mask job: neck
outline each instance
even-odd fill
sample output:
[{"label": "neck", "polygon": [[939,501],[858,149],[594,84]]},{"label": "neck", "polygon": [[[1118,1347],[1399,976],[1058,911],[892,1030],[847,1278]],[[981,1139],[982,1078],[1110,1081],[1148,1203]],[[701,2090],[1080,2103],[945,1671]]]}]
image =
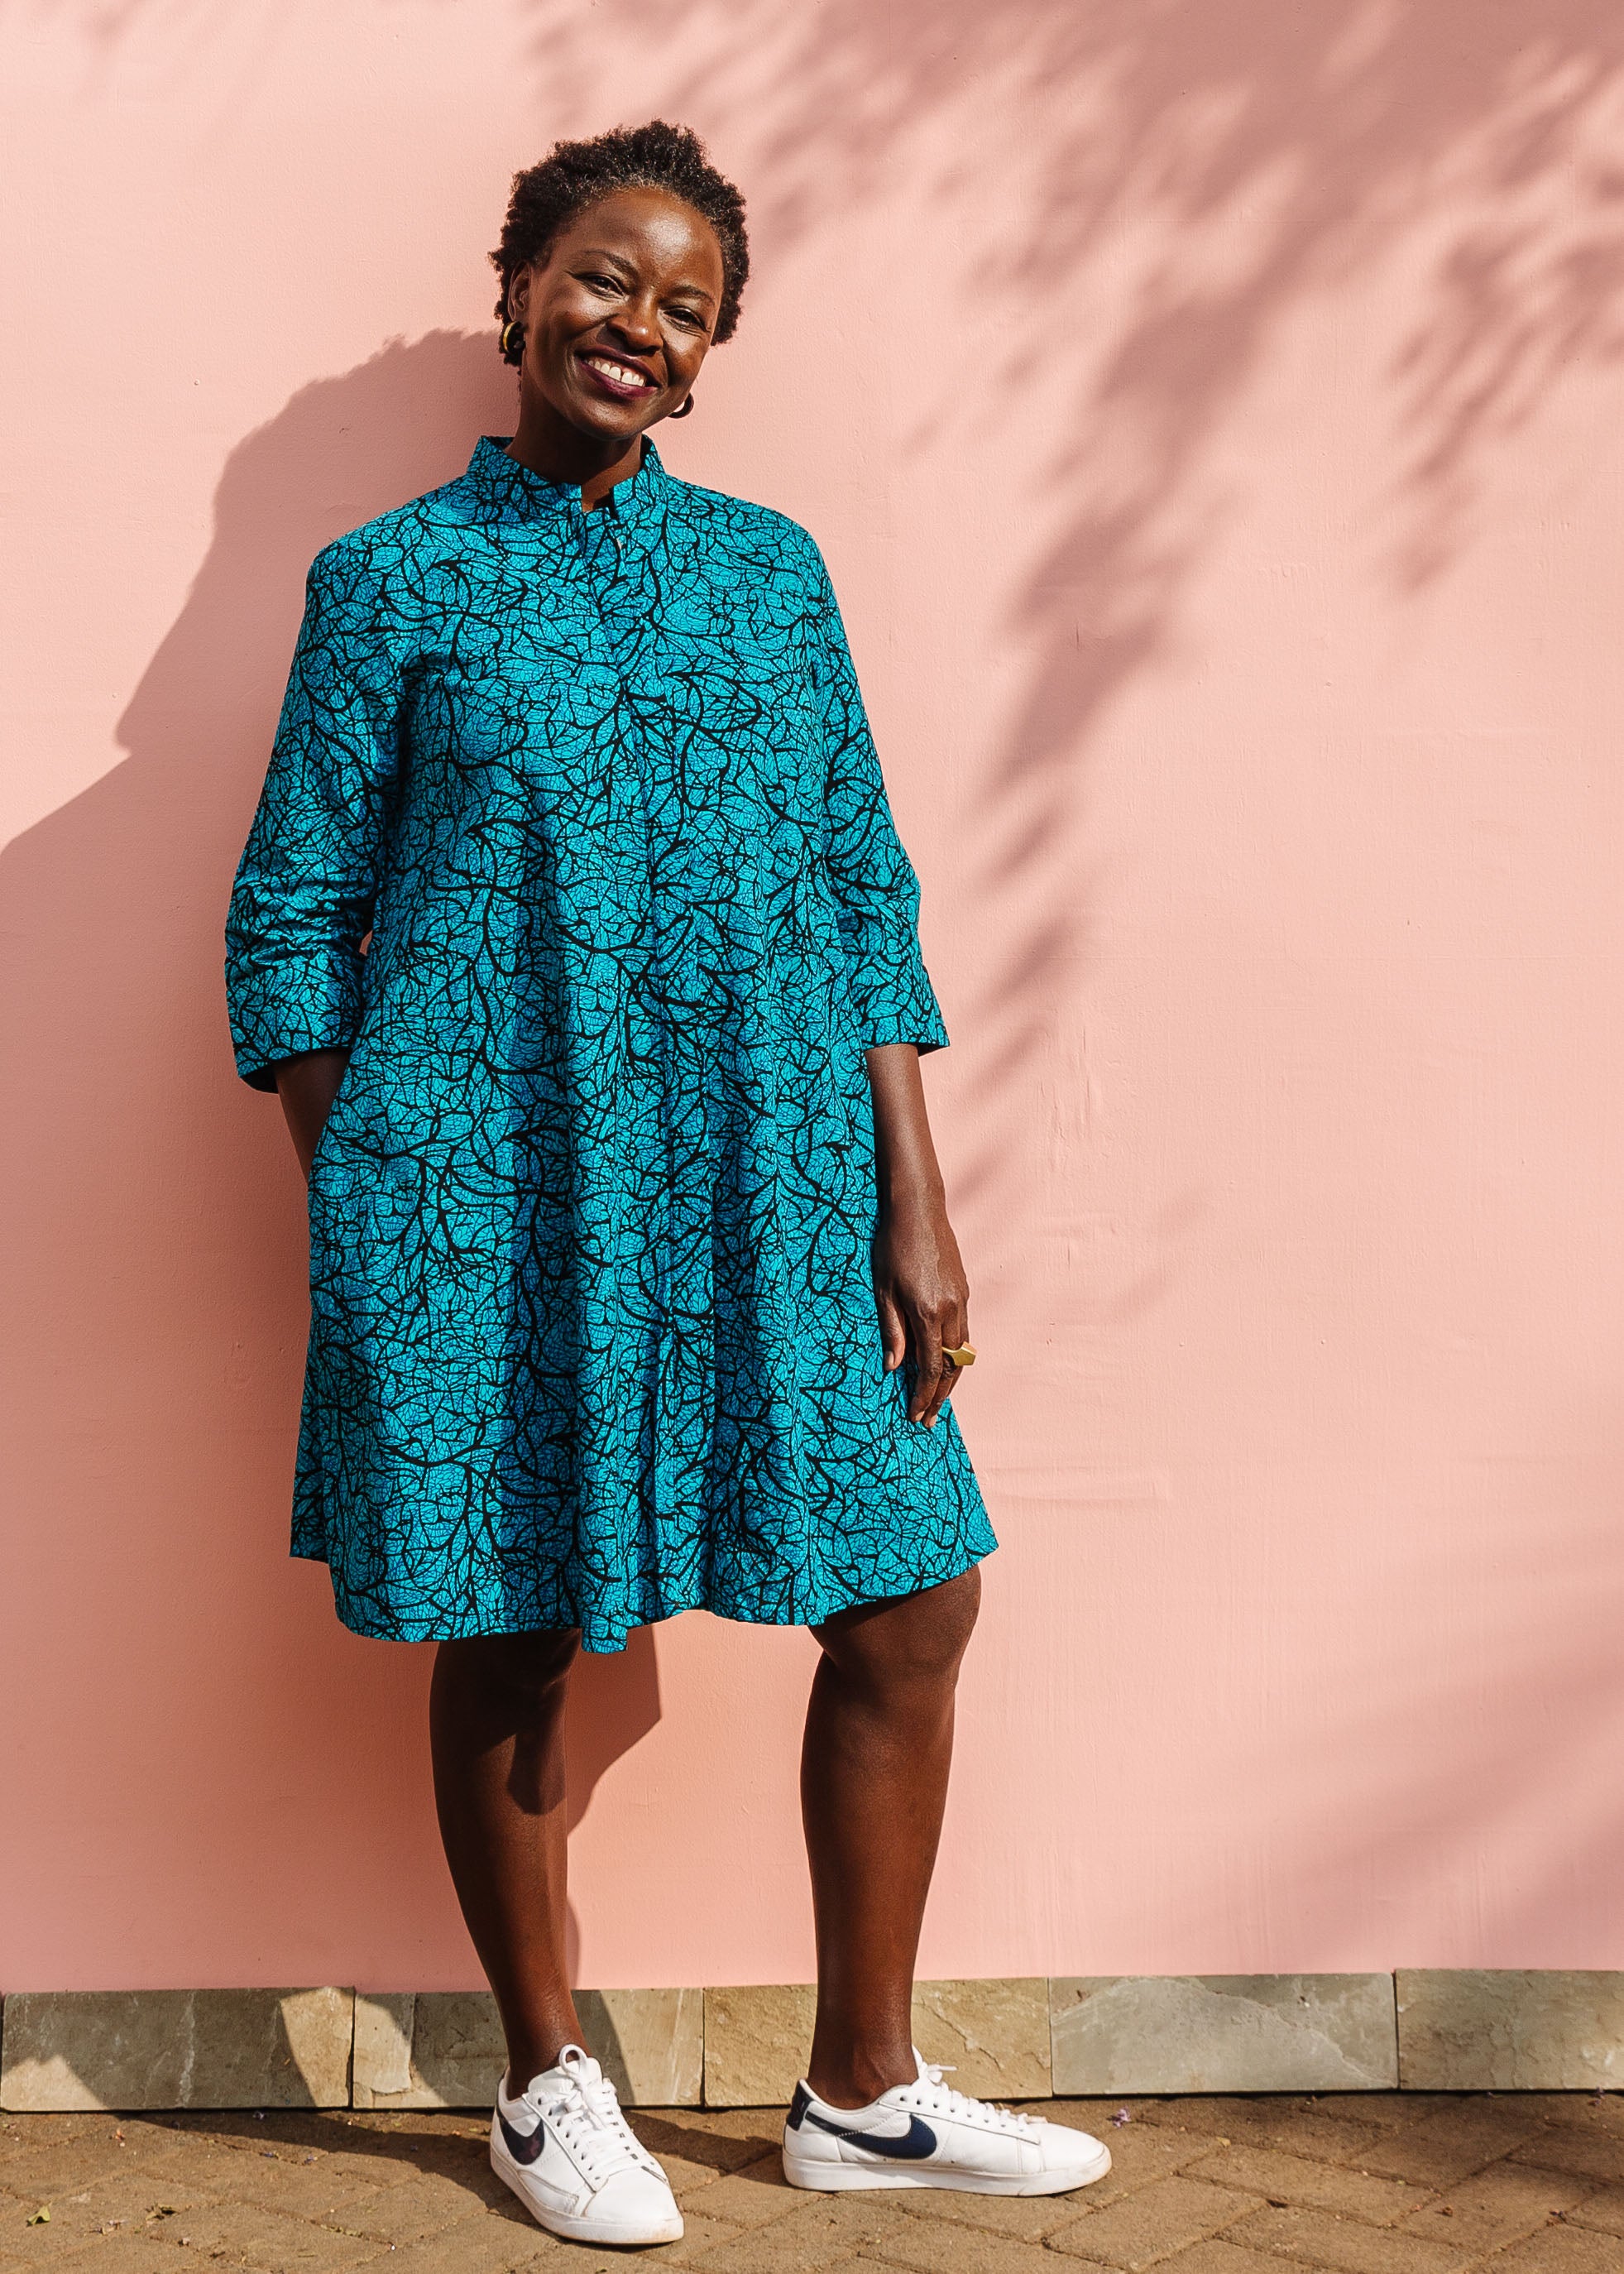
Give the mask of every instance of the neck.
[{"label": "neck", "polygon": [[522,398],[518,425],[506,453],[519,463],[550,482],[581,488],[583,509],[590,511],[618,483],[636,475],[643,460],[643,439],[640,433],[629,440],[589,436],[565,423],[545,400],[537,400],[527,389]]}]

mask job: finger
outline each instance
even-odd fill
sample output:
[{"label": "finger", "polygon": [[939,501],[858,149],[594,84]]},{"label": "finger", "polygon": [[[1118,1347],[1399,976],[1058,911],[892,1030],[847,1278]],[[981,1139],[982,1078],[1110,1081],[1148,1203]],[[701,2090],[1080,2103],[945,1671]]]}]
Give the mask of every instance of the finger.
[{"label": "finger", "polygon": [[908,1411],[910,1419],[931,1427],[942,1398],[944,1367],[940,1326],[934,1318],[920,1317],[913,1321],[913,1343],[916,1375]]},{"label": "finger", "polygon": [[903,1318],[895,1299],[887,1290],[876,1288],[876,1298],[884,1355],[884,1369],[888,1374],[900,1367],[906,1352],[906,1337]]},{"label": "finger", "polygon": [[[942,1408],[957,1387],[962,1370],[943,1356],[938,1388],[928,1419],[933,1426]],[[968,1340],[967,1321],[962,1313],[957,1318],[945,1323],[940,1330],[940,1347],[955,1349]]]}]

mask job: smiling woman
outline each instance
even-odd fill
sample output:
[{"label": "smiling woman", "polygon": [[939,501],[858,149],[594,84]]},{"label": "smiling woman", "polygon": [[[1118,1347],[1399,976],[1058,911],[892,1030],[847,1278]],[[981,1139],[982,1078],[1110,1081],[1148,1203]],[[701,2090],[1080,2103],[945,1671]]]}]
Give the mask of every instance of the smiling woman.
[{"label": "smiling woman", "polygon": [[318,559],[267,779],[231,898],[227,963],[239,1071],[280,1095],[311,1186],[312,1333],[296,1483],[294,1550],[329,1564],[340,1616],[360,1634],[439,1643],[430,1710],[439,1817],[459,1899],[501,2011],[510,2057],[491,2135],[495,2170],[553,2231],[599,2243],[664,2242],[682,2232],[672,2194],[582,2043],[564,1962],[563,1702],[575,1652],[621,1649],[631,1628],[697,1607],[753,1623],[810,1626],[820,1644],[801,1764],[820,1972],[815,2044],[784,2137],[786,2175],[808,2188],[929,2185],[1020,2195],[1062,2192],[1109,2166],[1098,2142],[965,2099],[910,2044],[911,1977],[945,1798],[956,1679],[993,1539],[948,1394],[969,1362],[967,1293],[924,1109],[920,1058],[948,1039],[918,945],[916,878],[896,835],[833,593],[815,541],[779,513],[672,478],[647,430],[686,409],[708,350],[733,330],[748,267],[742,202],[688,132],[659,123],[560,149],[517,179],[500,249],[502,351],[520,373],[516,433],[478,440],[466,475],[333,544]]}]

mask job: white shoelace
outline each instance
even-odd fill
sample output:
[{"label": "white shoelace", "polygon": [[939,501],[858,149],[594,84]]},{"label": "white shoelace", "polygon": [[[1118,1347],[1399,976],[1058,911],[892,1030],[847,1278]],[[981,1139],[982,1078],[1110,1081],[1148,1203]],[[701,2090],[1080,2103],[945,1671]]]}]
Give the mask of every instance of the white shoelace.
[{"label": "white shoelace", "polygon": [[[944,2077],[953,2070],[954,2064],[925,2063],[918,2088],[912,2089],[912,2098],[920,2105],[950,2118],[974,2121],[995,2129],[1030,2135],[1036,2129],[1036,2121],[1030,2115],[998,2105],[980,2101],[944,2084]],[[906,2104],[907,2091],[898,2097]]]},{"label": "white shoelace", "polygon": [[563,2082],[550,2086],[547,2093],[524,2096],[578,2158],[590,2180],[597,2187],[620,2170],[634,2166],[659,2175],[659,2165],[632,2134],[620,2110],[614,2083],[604,2077],[599,2065],[580,2047],[570,2045],[562,2050],[556,2067],[563,2073]]}]

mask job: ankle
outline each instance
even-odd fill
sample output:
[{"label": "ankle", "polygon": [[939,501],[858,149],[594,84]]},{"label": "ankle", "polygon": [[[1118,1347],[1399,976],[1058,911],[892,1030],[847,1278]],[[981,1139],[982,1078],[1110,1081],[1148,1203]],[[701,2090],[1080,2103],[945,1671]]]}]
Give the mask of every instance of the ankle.
[{"label": "ankle", "polygon": [[849,2047],[833,2055],[823,2055],[815,2045],[807,2072],[807,2083],[818,2098],[831,2106],[846,2109],[865,2108],[894,2087],[914,2083],[918,2073],[911,2046],[885,2048]]},{"label": "ankle", "polygon": [[565,2045],[582,2043],[578,2031],[571,2030],[540,2037],[509,2049],[508,2067],[500,2088],[505,2097],[511,2101],[519,2098],[537,2076],[555,2067]]}]

